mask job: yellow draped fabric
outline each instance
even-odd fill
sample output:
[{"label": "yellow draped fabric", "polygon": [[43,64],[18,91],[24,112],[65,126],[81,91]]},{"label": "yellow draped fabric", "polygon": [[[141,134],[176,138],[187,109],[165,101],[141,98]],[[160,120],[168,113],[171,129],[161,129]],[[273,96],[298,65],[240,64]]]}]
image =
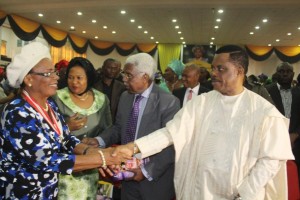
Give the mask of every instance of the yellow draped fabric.
[{"label": "yellow draped fabric", "polygon": [[278,46],[280,47],[275,47],[275,49],[276,49],[282,53],[283,54],[287,56],[295,56],[299,54],[300,54],[300,47],[298,46],[293,47],[287,46],[289,47],[285,46]]},{"label": "yellow draped fabric", "polygon": [[53,28],[45,25],[43,25],[44,28],[50,36],[54,39],[58,41],[64,40],[67,36],[67,33],[58,29]]},{"label": "yellow draped fabric", "polygon": [[274,47],[264,46],[259,46],[247,45],[248,49],[253,53],[256,55],[261,56],[266,54],[270,52],[273,48]]},{"label": "yellow draped fabric", "polygon": [[120,48],[124,50],[128,50],[134,47],[136,45],[132,43],[117,43],[116,45]]},{"label": "yellow draped fabric", "polygon": [[169,62],[174,59],[179,59],[180,55],[181,48],[181,44],[159,44],[158,47],[158,52],[160,64],[161,70],[163,74],[165,70],[166,69]]},{"label": "yellow draped fabric", "polygon": [[4,16],[5,18],[7,14],[5,12],[1,11],[0,12],[0,19],[4,18]]},{"label": "yellow draped fabric", "polygon": [[62,47],[58,48],[53,46],[52,45],[50,49],[52,60],[54,64],[58,62],[63,59],[69,61],[74,57],[85,57],[86,59],[86,54],[79,54],[74,51],[69,43],[68,43]]},{"label": "yellow draped fabric", "polygon": [[80,37],[73,34],[69,34],[69,36],[73,42],[74,42],[76,46],[81,47],[82,47],[86,44],[87,40],[86,38]]},{"label": "yellow draped fabric", "polygon": [[139,51],[146,52],[147,52],[147,53],[153,50],[156,46],[156,44],[137,44],[137,47],[141,50]]},{"label": "yellow draped fabric", "polygon": [[95,40],[90,40],[91,43],[96,47],[101,49],[105,49],[110,47],[114,45],[114,43],[112,42],[99,41]]},{"label": "yellow draped fabric", "polygon": [[24,31],[28,33],[32,33],[33,32],[39,28],[40,24],[39,24],[35,22],[22,17],[20,17],[16,15],[11,15],[11,16],[20,28]]}]

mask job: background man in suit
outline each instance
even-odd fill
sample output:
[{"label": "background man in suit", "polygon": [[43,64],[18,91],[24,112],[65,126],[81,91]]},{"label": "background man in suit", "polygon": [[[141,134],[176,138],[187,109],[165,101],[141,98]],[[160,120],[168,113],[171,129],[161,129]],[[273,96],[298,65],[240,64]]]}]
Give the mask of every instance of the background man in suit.
[{"label": "background man in suit", "polygon": [[115,121],[115,117],[117,110],[120,97],[122,93],[126,90],[125,85],[121,82],[115,79],[119,74],[120,67],[119,66],[119,61],[116,60],[111,58],[109,58],[104,61],[102,68],[101,74],[100,75],[100,79],[95,83],[94,88],[106,94],[110,101],[110,106],[113,123]]},{"label": "background man in suit", "polygon": [[300,129],[300,88],[297,87],[291,88],[292,83],[294,75],[293,67],[289,62],[284,62],[279,64],[276,70],[278,80],[277,82],[266,86],[267,89],[272,98],[275,105],[278,110],[290,120],[289,130],[291,142],[293,149],[294,156],[297,163],[300,177],[300,137],[299,139]]},{"label": "background man in suit", "polygon": [[199,80],[200,72],[200,68],[196,64],[192,64],[187,66],[186,66],[182,74],[182,79],[184,86],[183,88],[179,88],[173,91],[173,95],[174,95],[179,98],[181,107],[184,105],[195,96],[199,95],[202,93],[210,91],[210,90],[200,85]]},{"label": "background man in suit", "polygon": [[[154,75],[156,71],[156,65],[155,61],[149,54],[143,53],[139,53],[128,58],[125,64],[123,75],[123,79],[128,91],[124,92],[121,96],[115,124],[110,128],[103,132],[100,137],[94,138],[86,138],[83,142],[93,145],[96,144],[102,147],[106,147],[119,142],[125,144],[150,133],[165,126],[168,121],[172,119],[174,115],[180,108],[179,100],[171,94],[164,91],[154,84]],[[121,200],[171,200],[175,195],[173,181],[175,155],[173,146],[161,151],[158,155],[150,156],[148,161],[142,166],[134,170],[135,175],[132,181],[123,181],[122,184]],[[128,130],[129,121],[131,118],[131,111],[135,106],[138,98],[141,98],[139,105],[138,117],[136,126],[131,128],[135,128],[133,139],[128,139],[129,135]]]}]

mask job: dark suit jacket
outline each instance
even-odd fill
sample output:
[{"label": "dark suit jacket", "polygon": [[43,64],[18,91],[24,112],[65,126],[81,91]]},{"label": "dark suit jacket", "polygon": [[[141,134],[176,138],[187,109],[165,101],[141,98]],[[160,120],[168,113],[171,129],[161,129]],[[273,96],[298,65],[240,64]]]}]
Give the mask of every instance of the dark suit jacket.
[{"label": "dark suit jacket", "polygon": [[[300,88],[298,87],[294,87],[296,88],[292,88],[292,96],[291,115],[289,129],[290,134],[291,133],[297,133],[300,135],[300,92]],[[278,88],[276,82],[275,84],[271,84],[267,86],[266,87],[270,94],[274,102],[277,109],[284,115],[284,109],[280,92]],[[294,143],[293,150],[293,155],[294,153],[296,164],[297,162],[299,179],[300,181],[300,136],[298,137]]]},{"label": "dark suit jacket", "polygon": [[[140,182],[130,181],[122,181],[122,200],[136,200],[141,199],[154,200],[169,200],[175,196],[173,181],[174,171],[174,164],[175,154],[174,147],[170,146],[159,153],[150,157],[150,162],[145,165],[145,168],[148,173],[154,180],[150,182],[146,179]],[[154,84],[141,119],[137,137],[139,138],[149,134],[165,126],[168,121],[172,119],[175,114],[180,108],[179,100],[172,95],[164,91]],[[124,139],[126,132],[126,125],[133,103],[135,95],[125,91],[121,96],[119,103],[115,124],[110,128],[104,131],[100,136],[108,146],[124,141]],[[133,192],[141,196],[137,198],[130,196]]]},{"label": "dark suit jacket", "polygon": [[[126,89],[125,85],[121,82],[117,80],[115,80],[113,81],[112,92],[110,102],[110,107],[112,119],[113,123],[115,121],[116,113],[117,113],[118,105],[120,98],[121,95]],[[103,84],[102,80],[99,80],[96,84],[95,82],[94,88],[102,92],[104,92],[103,89]]]},{"label": "dark suit jacket", "polygon": [[[180,101],[180,105],[182,108],[183,104],[185,93],[187,89],[186,87],[182,87],[184,88],[180,88],[173,90],[173,95],[175,95]],[[198,92],[198,96],[199,95],[203,93],[209,92],[211,90],[207,88],[200,85]]]},{"label": "dark suit jacket", "polygon": [[[295,133],[296,131],[299,135],[300,133],[300,89],[297,87],[293,88],[292,89],[292,97],[291,114],[289,130],[290,133]],[[276,83],[274,83],[267,86],[266,87],[266,88],[271,96],[276,107],[284,116],[285,113],[280,92],[278,88]]]}]

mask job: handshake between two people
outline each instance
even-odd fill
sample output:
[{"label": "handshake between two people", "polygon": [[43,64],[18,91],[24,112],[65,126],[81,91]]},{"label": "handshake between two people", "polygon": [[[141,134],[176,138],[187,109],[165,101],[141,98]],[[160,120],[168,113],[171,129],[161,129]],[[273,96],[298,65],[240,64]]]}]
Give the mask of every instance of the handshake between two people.
[{"label": "handshake between two people", "polygon": [[[132,142],[125,145],[121,145],[100,150],[103,152],[102,162],[105,162],[106,167],[99,167],[99,171],[102,177],[108,177],[112,179],[112,181],[131,180],[140,181],[145,178],[140,167],[143,163],[144,165],[143,160],[139,160],[134,157],[133,158],[135,150],[134,151],[135,146],[133,142]],[[99,149],[99,144],[97,139],[93,138],[83,138],[81,142],[90,146],[95,147],[94,149]],[[92,150],[88,153],[92,153]]]}]

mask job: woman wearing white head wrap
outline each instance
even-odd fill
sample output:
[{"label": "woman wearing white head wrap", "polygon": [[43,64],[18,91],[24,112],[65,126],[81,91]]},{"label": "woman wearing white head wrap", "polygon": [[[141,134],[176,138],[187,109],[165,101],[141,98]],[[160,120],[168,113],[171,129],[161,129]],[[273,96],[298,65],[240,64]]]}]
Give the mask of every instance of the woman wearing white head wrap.
[{"label": "woman wearing white head wrap", "polygon": [[[11,86],[16,87],[20,87],[20,94],[5,106],[1,117],[0,134],[0,199],[56,199],[58,191],[57,185],[59,173],[66,174],[70,174],[74,171],[77,171],[99,167],[106,167],[106,164],[120,164],[120,159],[111,159],[110,154],[108,150],[101,151],[97,148],[91,148],[85,144],[83,144],[74,136],[69,134],[69,130],[62,116],[53,100],[48,98],[56,93],[58,77],[52,62],[48,47],[38,42],[33,42],[23,47],[20,54],[15,56],[12,63],[7,68],[8,79]],[[74,155],[77,154],[87,154],[89,155]]]}]

